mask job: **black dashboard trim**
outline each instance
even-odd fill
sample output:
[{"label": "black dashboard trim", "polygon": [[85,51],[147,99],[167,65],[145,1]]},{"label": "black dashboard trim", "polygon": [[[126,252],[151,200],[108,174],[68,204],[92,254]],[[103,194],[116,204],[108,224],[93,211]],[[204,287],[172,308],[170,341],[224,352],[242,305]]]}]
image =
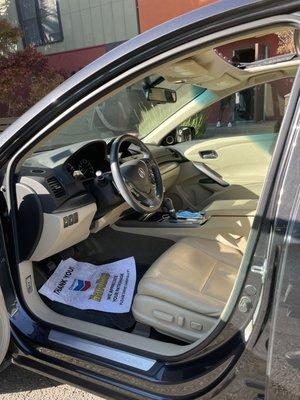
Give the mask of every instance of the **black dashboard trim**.
[{"label": "black dashboard trim", "polygon": [[71,198],[66,201],[59,207],[53,211],[53,214],[64,212],[69,212],[74,211],[79,208],[86,206],[90,204],[96,203],[95,199],[90,193],[86,192],[87,193],[82,193]]},{"label": "black dashboard trim", "polygon": [[[43,210],[39,195],[31,188],[26,184],[22,183],[18,183],[20,189],[22,186],[27,192],[22,201],[18,206],[17,220],[19,227],[18,232],[20,256],[20,261],[30,258],[34,252],[38,244],[41,237],[44,226]],[[29,225],[32,229],[26,229]],[[31,246],[27,244],[31,242]]]}]

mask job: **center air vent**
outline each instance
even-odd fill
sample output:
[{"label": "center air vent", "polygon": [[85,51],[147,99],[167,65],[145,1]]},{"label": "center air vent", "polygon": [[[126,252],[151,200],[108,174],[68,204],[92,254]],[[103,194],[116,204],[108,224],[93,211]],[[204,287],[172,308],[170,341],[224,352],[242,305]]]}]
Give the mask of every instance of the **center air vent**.
[{"label": "center air vent", "polygon": [[47,180],[47,182],[51,190],[56,198],[59,198],[65,195],[66,193],[63,187],[56,177],[52,176],[54,177],[49,177]]}]

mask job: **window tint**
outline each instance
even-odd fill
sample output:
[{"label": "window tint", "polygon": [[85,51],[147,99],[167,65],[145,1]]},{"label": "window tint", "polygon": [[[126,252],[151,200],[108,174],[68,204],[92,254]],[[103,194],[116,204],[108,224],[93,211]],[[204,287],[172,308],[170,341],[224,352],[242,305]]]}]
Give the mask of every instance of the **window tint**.
[{"label": "window tint", "polygon": [[63,40],[59,9],[58,4],[56,0],[19,0],[17,1],[19,20],[24,32],[24,41],[26,46],[31,44],[37,46],[57,42]]}]

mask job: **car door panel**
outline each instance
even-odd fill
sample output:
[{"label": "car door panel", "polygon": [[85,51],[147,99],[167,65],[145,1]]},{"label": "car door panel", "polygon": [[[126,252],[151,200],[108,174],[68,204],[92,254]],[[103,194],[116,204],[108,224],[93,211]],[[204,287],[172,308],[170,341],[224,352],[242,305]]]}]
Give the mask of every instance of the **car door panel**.
[{"label": "car door panel", "polygon": [[174,181],[172,186],[166,187],[166,196],[170,197],[173,201],[175,209],[188,209],[197,210],[201,204],[209,199],[213,192],[215,191],[210,188],[207,188],[199,183],[199,180],[204,179],[206,176],[200,171],[190,162],[187,162],[180,164],[180,170],[175,183]]},{"label": "car door panel", "polygon": [[[230,184],[236,184],[246,186],[256,184],[262,184],[266,175],[267,169],[271,158],[272,152],[276,138],[276,134],[271,133],[265,134],[257,134],[216,138],[202,140],[197,143],[191,145],[184,153],[187,158],[193,162],[203,162]],[[206,159],[205,155],[212,152],[218,156]]]},{"label": "car door panel", "polygon": [[[214,211],[223,210],[228,206],[232,210],[232,203],[227,200],[254,200],[258,200],[271,158],[277,135],[274,133],[263,133],[259,134],[243,135],[226,137],[210,138],[197,141],[193,141],[175,146],[192,164],[194,175],[191,180],[191,173],[186,173],[187,168],[181,173],[181,177],[176,184],[176,189],[172,188],[171,192],[177,191],[181,198],[182,205],[189,205],[187,199],[193,199],[190,202],[195,209],[207,209],[211,204]],[[253,211],[253,206],[252,201],[249,211]],[[218,204],[213,205],[216,201]],[[206,169],[209,173],[205,173]]]}]

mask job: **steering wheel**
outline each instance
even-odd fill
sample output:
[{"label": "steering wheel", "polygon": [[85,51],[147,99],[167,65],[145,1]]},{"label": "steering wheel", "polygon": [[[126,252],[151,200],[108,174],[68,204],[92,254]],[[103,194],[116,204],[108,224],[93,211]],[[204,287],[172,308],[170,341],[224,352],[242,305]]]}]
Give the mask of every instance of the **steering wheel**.
[{"label": "steering wheel", "polygon": [[[151,152],[143,142],[134,136],[127,134],[116,138],[111,144],[110,157],[110,162],[111,170],[115,185],[126,202],[135,210],[141,213],[147,213],[157,211],[161,206],[163,199],[163,183],[159,168]],[[128,146],[133,143],[139,150],[137,157],[133,159],[123,160],[120,159],[121,151],[121,147],[125,142]]]}]

